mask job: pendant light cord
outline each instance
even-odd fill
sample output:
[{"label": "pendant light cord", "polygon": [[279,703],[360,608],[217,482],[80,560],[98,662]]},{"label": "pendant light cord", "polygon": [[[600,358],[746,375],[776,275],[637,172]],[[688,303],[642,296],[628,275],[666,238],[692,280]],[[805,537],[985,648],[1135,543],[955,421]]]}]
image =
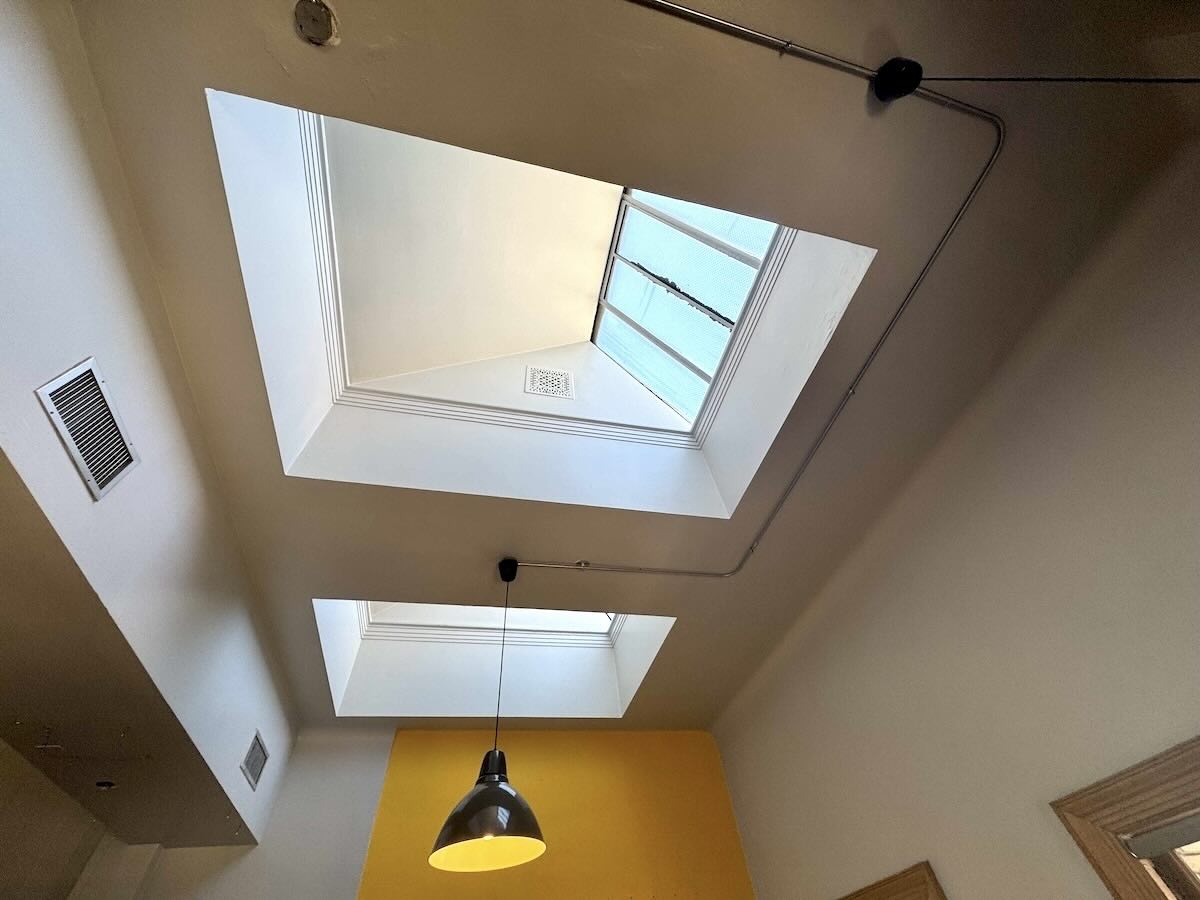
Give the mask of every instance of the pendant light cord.
[{"label": "pendant light cord", "polygon": [[502,633],[498,684],[496,706],[494,733],[494,750],[498,750],[498,737],[500,718],[501,701],[504,667],[506,636],[507,617],[509,605],[509,595],[510,583],[505,581],[505,598],[502,622]]}]

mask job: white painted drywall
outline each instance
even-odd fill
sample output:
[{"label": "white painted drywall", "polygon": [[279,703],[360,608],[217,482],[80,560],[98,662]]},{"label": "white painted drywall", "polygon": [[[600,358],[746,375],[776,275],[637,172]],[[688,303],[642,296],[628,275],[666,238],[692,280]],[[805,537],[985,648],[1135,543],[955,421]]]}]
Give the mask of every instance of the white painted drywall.
[{"label": "white painted drywall", "polygon": [[770,292],[702,445],[705,456],[728,509],[735,510],[824,352],[877,252],[873,249],[831,237],[797,231]]},{"label": "white painted drywall", "polygon": [[613,646],[618,686],[619,703],[622,713],[627,709],[653,663],[676,620],[675,617],[631,615],[626,617]]},{"label": "white painted drywall", "polygon": [[1136,204],[952,430],[719,721],[716,730],[749,864],[761,900],[828,900],[925,858],[931,859],[949,897],[1006,900],[1016,897],[1101,900],[1109,895],[1048,806],[1054,799],[1200,733],[1200,655],[1195,651],[1200,622],[1200,258],[1194,199],[1200,196],[1200,146],[1193,145]]},{"label": "white painted drywall", "polygon": [[298,737],[278,801],[257,848],[233,847],[163,849],[155,856],[137,900],[351,900],[355,897],[387,765],[394,731],[389,728],[369,729],[305,730]]},{"label": "white painted drywall", "polygon": [[[547,414],[557,416],[684,432],[690,431],[690,424],[590,341],[586,340],[577,343],[499,358],[390,377],[361,383],[362,387],[421,397]],[[575,392],[574,400],[526,393],[524,389],[528,365],[564,369],[573,372]]]},{"label": "white painted drywall", "polygon": [[[285,704],[251,614],[253,595],[206,456],[174,342],[68,2],[19,2],[8,4],[0,26],[0,75],[7,87],[0,98],[0,141],[6,155],[0,178],[5,215],[0,220],[0,269],[5,275],[0,307],[0,444],[254,835],[261,834],[293,740]],[[35,388],[88,356],[95,356],[142,460],[100,503],[93,502],[34,394]],[[238,767],[257,728],[272,754],[257,791],[252,791]]]},{"label": "white painted drywall", "polygon": [[314,599],[312,603],[334,710],[340,709],[354,668],[354,664],[361,644],[361,629],[357,604],[353,602]]},{"label": "white painted drywall", "polygon": [[239,251],[239,261],[262,364],[262,369],[284,469],[291,465],[330,407],[332,397],[311,217],[300,129],[300,117],[295,109],[209,89],[206,94],[232,224]]},{"label": "white painted drywall", "polygon": [[589,339],[621,190],[619,186],[330,117],[326,122],[326,138],[351,380],[357,381],[525,352]]},{"label": "white painted drywall", "polygon": [[[346,716],[487,717],[494,716],[501,647],[499,643],[458,643],[380,639],[364,639],[360,646],[352,676],[337,714]],[[619,718],[622,711],[619,701],[615,661],[611,647],[510,644],[506,646],[501,715],[515,717],[560,718]]]},{"label": "white painted drywall", "polygon": [[488,423],[399,414],[390,410],[335,404],[287,474],[312,478],[594,506],[724,518],[730,516],[701,450],[495,425]]}]

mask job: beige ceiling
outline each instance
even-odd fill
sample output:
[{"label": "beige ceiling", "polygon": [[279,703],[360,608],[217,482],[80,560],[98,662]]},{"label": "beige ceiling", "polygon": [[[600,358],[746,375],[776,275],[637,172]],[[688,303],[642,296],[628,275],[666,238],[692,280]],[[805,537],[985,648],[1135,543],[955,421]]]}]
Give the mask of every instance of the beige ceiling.
[{"label": "beige ceiling", "polygon": [[356,382],[504,356],[589,340],[621,190],[618,186],[328,116],[325,131],[347,356],[351,380]]},{"label": "beige ceiling", "polygon": [[[990,129],[932,104],[911,99],[880,109],[859,79],[743,44],[621,1],[397,4],[375,0],[343,5],[341,46],[316,50],[295,38],[284,6],[263,0],[147,5],[136,0],[81,0],[78,17],[204,428],[263,608],[263,619],[307,721],[332,715],[310,603],[313,596],[481,604],[501,600],[493,566],[500,555],[693,567],[732,565],[824,423],[946,227],[991,148]],[[216,87],[620,184],[632,184],[878,247],[877,261],[733,520],[724,522],[286,478],[280,466],[205,110],[203,88]],[[1009,140],[996,169],[747,568],[734,579],[702,580],[542,571],[521,573],[512,597],[518,605],[656,613],[679,619],[623,723],[637,727],[707,726],[898,487],[1106,229],[1106,224],[1165,157],[1196,108],[1182,91],[978,86],[946,88],[1006,117]],[[1020,16],[991,3],[869,4],[768,0],[751,8],[731,0],[698,5],[873,66],[900,49],[939,72],[1144,71],[1195,59],[1195,32],[1174,4],[1029,4]]]}]

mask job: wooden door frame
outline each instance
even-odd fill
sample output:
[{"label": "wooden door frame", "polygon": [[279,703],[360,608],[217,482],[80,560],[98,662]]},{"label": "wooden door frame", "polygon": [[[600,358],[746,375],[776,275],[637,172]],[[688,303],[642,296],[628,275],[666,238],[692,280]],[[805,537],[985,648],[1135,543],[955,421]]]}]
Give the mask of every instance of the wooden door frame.
[{"label": "wooden door frame", "polygon": [[1129,853],[1122,842],[1122,837],[1151,831],[1200,811],[1200,736],[1182,743],[1098,782],[1054,801],[1051,806],[1116,900],[1164,900],[1163,890],[1143,864]]},{"label": "wooden door frame", "polygon": [[840,900],[947,900],[943,891],[929,862],[924,861],[905,870],[844,897]]}]

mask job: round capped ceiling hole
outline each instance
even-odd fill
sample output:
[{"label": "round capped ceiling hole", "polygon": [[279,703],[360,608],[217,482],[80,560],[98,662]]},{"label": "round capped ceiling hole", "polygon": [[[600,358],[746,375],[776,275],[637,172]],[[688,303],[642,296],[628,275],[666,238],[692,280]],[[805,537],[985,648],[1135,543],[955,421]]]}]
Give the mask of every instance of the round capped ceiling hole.
[{"label": "round capped ceiling hole", "polygon": [[116,783],[110,780],[99,780],[95,782],[96,788],[101,791],[109,791],[115,789]]},{"label": "round capped ceiling hole", "polygon": [[339,42],[337,19],[332,9],[323,0],[298,0],[294,9],[294,14],[297,31],[304,40],[316,46],[333,46]]}]

